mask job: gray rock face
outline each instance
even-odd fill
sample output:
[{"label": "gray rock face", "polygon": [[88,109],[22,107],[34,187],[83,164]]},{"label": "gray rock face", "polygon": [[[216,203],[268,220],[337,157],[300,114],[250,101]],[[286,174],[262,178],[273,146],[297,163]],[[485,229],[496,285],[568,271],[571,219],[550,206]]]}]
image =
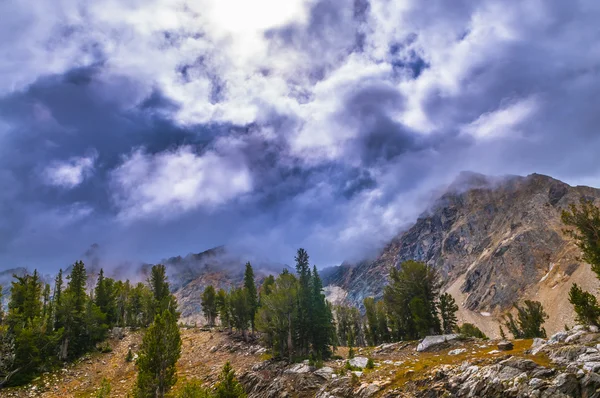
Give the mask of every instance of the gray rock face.
[{"label": "gray rock face", "polygon": [[428,336],[423,339],[419,344],[416,350],[419,352],[427,351],[435,347],[450,341],[457,339],[460,336],[457,334],[448,334],[446,335]]}]

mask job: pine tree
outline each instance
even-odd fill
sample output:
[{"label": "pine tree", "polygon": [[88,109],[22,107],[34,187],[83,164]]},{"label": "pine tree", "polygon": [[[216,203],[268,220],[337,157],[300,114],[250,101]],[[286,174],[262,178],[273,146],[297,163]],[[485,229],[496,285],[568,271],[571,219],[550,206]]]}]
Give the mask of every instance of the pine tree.
[{"label": "pine tree", "polygon": [[311,316],[312,310],[311,306],[312,302],[311,298],[312,294],[311,283],[311,275],[309,263],[309,257],[307,253],[304,249],[300,248],[297,252],[295,259],[296,263],[296,271],[298,276],[299,288],[298,296],[299,299],[297,315],[297,346],[300,350],[302,355],[306,355],[308,351],[311,334]]},{"label": "pine tree", "polygon": [[86,329],[85,321],[86,313],[86,303],[89,298],[86,293],[87,274],[83,262],[79,261],[73,265],[67,286],[61,298],[61,304],[57,311],[58,322],[64,329],[62,335],[59,359],[63,360],[76,357],[83,353],[90,347],[91,343],[85,333]]},{"label": "pine tree", "polygon": [[391,338],[388,323],[387,315],[387,311],[385,307],[385,303],[382,301],[378,301],[376,304],[376,311],[378,326],[377,330],[379,334],[379,343],[387,343],[391,341]]},{"label": "pine tree", "polygon": [[154,297],[154,302],[153,304],[154,308],[151,308],[151,317],[158,313],[161,313],[165,310],[170,310],[178,319],[179,315],[177,312],[177,305],[174,298],[171,294],[167,276],[166,275],[166,269],[164,265],[160,264],[152,267],[150,281],[150,287]]},{"label": "pine tree", "polygon": [[312,273],[312,301],[311,306],[312,312],[311,316],[312,344],[312,351],[315,359],[320,360],[328,358],[331,353],[329,348],[332,342],[331,337],[333,333],[333,320],[323,293],[323,288],[322,283],[316,267],[314,265]]},{"label": "pine tree", "polygon": [[147,330],[145,334],[141,345],[137,362],[138,372],[138,376],[136,384],[136,396],[139,398],[147,398],[152,397],[159,398],[163,398],[166,394],[176,382],[177,378],[176,371],[176,364],[181,354],[181,339],[176,317],[170,310],[165,310],[160,314],[156,315],[154,321]]},{"label": "pine tree", "polygon": [[241,332],[245,340],[246,337],[246,332],[250,324],[250,310],[249,301],[247,297],[247,291],[243,288],[235,288],[237,289],[232,289],[229,295],[229,301],[231,316],[231,320],[234,327]]},{"label": "pine tree", "polygon": [[3,289],[1,284],[0,286],[0,326],[2,325],[4,321],[4,316],[3,299]]},{"label": "pine tree", "polygon": [[275,357],[287,357],[289,361],[292,361],[294,355],[295,349],[293,336],[296,334],[296,323],[298,307],[298,281],[296,277],[288,272],[282,272],[276,280],[272,290],[268,295],[263,295],[261,299],[262,303],[256,317],[257,322],[256,325],[258,330],[264,333],[267,337],[267,342],[271,344]]},{"label": "pine tree", "polygon": [[230,363],[226,362],[223,368],[220,376],[219,381],[215,387],[215,398],[244,398],[247,396],[243,388],[240,383],[236,379],[234,370],[232,368]]},{"label": "pine tree", "polygon": [[366,332],[366,337],[368,342],[370,346],[375,346],[379,344],[379,336],[380,334],[378,330],[379,324],[377,317],[376,305],[375,300],[371,297],[367,297],[363,300],[363,304],[365,308],[365,314],[367,323]]},{"label": "pine tree", "polygon": [[563,232],[575,239],[576,244],[581,250],[583,254],[582,259],[590,265],[592,270],[600,280],[600,239],[597,237],[600,236],[600,208],[596,207],[591,200],[582,198],[578,207],[572,203],[568,210],[563,211],[561,217],[564,224],[573,229],[568,229]]},{"label": "pine tree", "polygon": [[231,314],[229,302],[229,298],[227,294],[224,289],[220,289],[217,293],[216,300],[216,304],[221,324],[222,327],[226,327],[230,330],[232,326],[231,323]]},{"label": "pine tree", "polygon": [[245,264],[244,283],[244,288],[246,291],[246,295],[248,302],[249,311],[249,315],[252,332],[256,331],[255,330],[255,316],[258,309],[258,297],[257,290],[255,282],[253,269],[249,261]]},{"label": "pine tree", "polygon": [[423,263],[410,260],[402,263],[399,270],[393,267],[390,272],[390,284],[384,288],[384,300],[389,313],[395,338],[399,340],[408,339],[412,340],[421,338],[428,334],[438,334],[442,330],[437,314],[437,300],[440,288],[440,283],[438,275],[434,268],[430,267]]},{"label": "pine tree", "polygon": [[116,299],[115,281],[110,278],[105,278],[103,269],[100,269],[100,272],[94,292],[94,302],[101,312],[105,314],[107,325],[113,325],[117,322],[118,315]]},{"label": "pine tree", "polygon": [[524,306],[520,306],[516,304],[514,306],[517,311],[517,318],[516,323],[511,313],[509,313],[505,321],[505,325],[513,335],[516,338],[533,338],[537,337],[542,338],[546,338],[546,332],[542,325],[548,317],[548,316],[545,312],[541,303],[536,301],[524,300]]},{"label": "pine tree", "polygon": [[61,301],[62,297],[63,281],[63,276],[62,278],[63,272],[60,268],[55,280],[53,299],[53,307],[55,312],[54,317],[54,329],[57,330],[62,327],[59,317],[57,317],[56,313],[61,306],[62,302]]},{"label": "pine tree", "polygon": [[582,290],[577,284],[573,284],[569,292],[569,301],[574,307],[577,317],[576,316],[577,321],[585,325],[593,325],[600,326],[600,307],[598,304],[596,297],[588,292]]},{"label": "pine tree", "polygon": [[439,309],[442,322],[442,331],[447,334],[454,332],[457,326],[457,321],[456,313],[459,309],[453,297],[449,293],[445,293],[440,296]]},{"label": "pine tree", "polygon": [[205,289],[201,297],[201,302],[203,314],[207,321],[209,326],[214,326],[216,317],[218,313],[217,306],[216,293],[214,288],[211,284],[205,288]]}]

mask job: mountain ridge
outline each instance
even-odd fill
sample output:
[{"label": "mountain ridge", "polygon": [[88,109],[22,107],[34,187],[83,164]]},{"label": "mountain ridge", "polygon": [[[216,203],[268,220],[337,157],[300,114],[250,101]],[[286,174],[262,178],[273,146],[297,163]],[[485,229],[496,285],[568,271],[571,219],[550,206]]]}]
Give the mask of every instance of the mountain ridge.
[{"label": "mountain ridge", "polygon": [[490,177],[475,173],[463,173],[445,190],[428,210],[422,213],[411,227],[395,236],[374,259],[362,261],[354,265],[345,264],[323,272],[324,285],[342,289],[350,303],[360,305],[366,296],[380,298],[391,267],[399,267],[402,262],[411,259],[425,262],[438,270],[444,282],[444,290],[454,295],[460,305],[459,319],[477,324],[488,334],[497,335],[500,316],[510,310],[513,303],[528,298],[542,301],[550,315],[547,325],[550,332],[563,328],[566,323],[573,323],[573,312],[567,299],[567,292],[574,281],[591,291],[599,286],[588,267],[577,260],[577,247],[563,234],[560,212],[582,197],[600,202],[600,190],[584,186],[573,187],[552,177],[542,175]]}]

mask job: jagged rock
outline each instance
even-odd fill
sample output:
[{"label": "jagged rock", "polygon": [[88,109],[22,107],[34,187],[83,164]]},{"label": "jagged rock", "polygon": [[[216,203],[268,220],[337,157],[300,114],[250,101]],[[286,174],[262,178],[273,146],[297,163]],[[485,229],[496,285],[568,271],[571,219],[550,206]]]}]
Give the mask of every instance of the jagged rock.
[{"label": "jagged rock", "polygon": [[555,343],[562,342],[569,336],[568,332],[562,331],[560,332],[558,332],[552,335],[549,340],[549,343]]},{"label": "jagged rock", "polygon": [[349,362],[351,366],[360,368],[364,368],[366,367],[368,362],[368,358],[364,357],[356,357],[351,359],[347,362]]},{"label": "jagged rock", "polygon": [[306,364],[302,363],[294,365],[290,368],[285,370],[285,373],[306,373],[310,372],[314,370],[314,368]]},{"label": "jagged rock", "polygon": [[421,352],[426,351],[440,345],[456,339],[460,336],[457,334],[445,334],[447,335],[426,336],[418,345],[416,351]]},{"label": "jagged rock", "polygon": [[508,341],[502,341],[497,344],[497,346],[498,350],[503,351],[508,351],[513,350],[514,346],[512,342]]}]

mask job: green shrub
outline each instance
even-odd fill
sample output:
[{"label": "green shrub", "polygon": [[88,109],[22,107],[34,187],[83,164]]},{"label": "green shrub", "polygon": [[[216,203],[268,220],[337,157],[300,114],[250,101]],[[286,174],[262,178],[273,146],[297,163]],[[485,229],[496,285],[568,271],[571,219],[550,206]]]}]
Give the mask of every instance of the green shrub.
[{"label": "green shrub", "polygon": [[133,360],[133,354],[131,349],[129,349],[125,359],[127,363],[128,362],[132,362]]},{"label": "green shrub", "polygon": [[470,323],[465,323],[459,327],[458,330],[459,334],[466,337],[472,337],[484,339],[487,339],[487,336],[476,326]]},{"label": "green shrub", "polygon": [[366,365],[366,369],[374,369],[375,366],[374,362],[372,358],[368,358],[367,364]]},{"label": "green shrub", "polygon": [[177,398],[210,398],[214,395],[207,389],[203,387],[199,381],[191,381],[185,383],[183,387],[179,390],[175,396]]},{"label": "green shrub", "polygon": [[113,351],[108,342],[105,342],[97,347],[100,352],[103,353],[109,353]]},{"label": "green shrub", "polygon": [[109,398],[110,396],[111,389],[110,382],[105,378],[103,378],[99,389],[95,396],[95,398]]}]

